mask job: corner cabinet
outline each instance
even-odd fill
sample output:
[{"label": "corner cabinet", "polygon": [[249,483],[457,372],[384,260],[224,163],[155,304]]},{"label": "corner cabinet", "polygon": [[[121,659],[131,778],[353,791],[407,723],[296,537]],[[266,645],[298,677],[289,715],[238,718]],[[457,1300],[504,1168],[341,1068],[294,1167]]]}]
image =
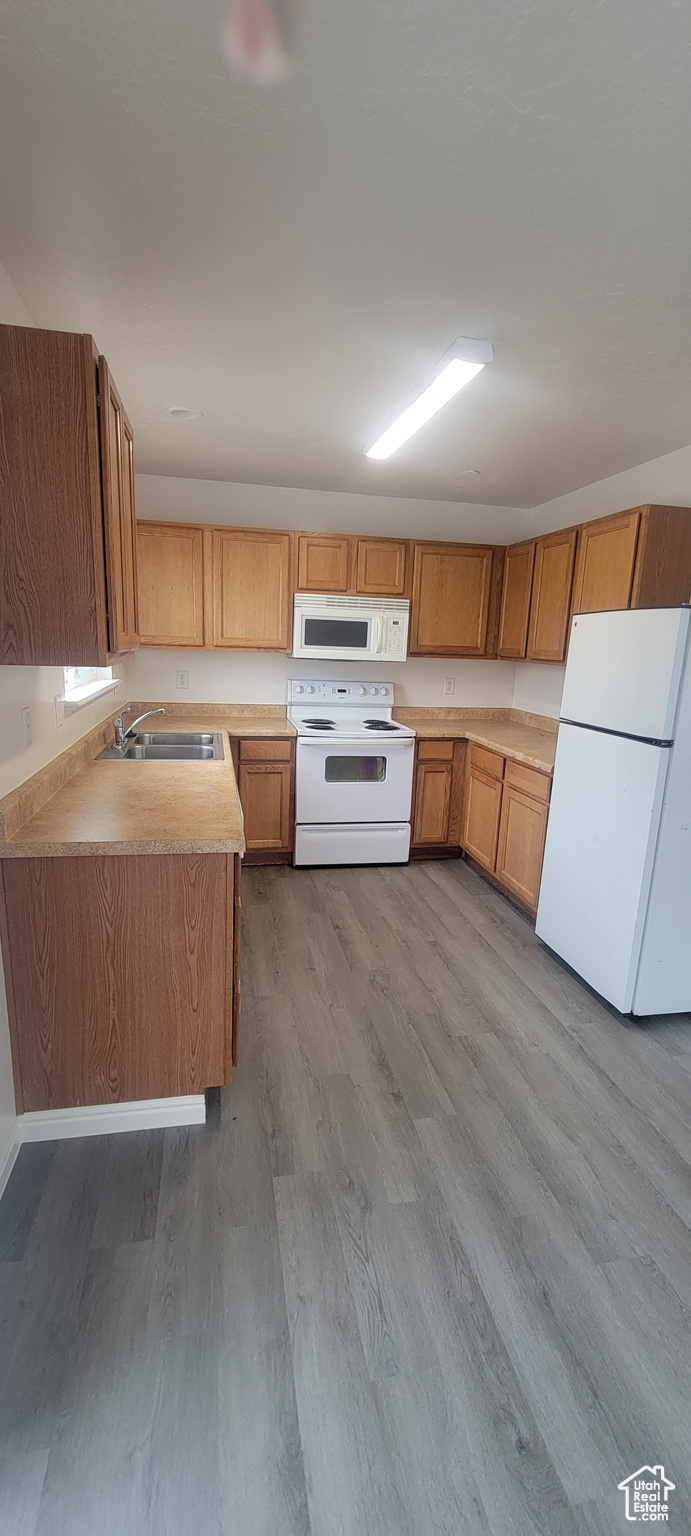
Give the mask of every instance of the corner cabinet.
[{"label": "corner cabinet", "polygon": [[0,325],[0,504],[0,560],[4,577],[0,594],[0,662],[4,664],[100,666],[138,644],[137,571],[132,430],[104,358],[99,356],[91,336]]},{"label": "corner cabinet", "polygon": [[536,540],[528,637],[525,655],[528,661],[563,663],[566,653],[577,534],[577,530],[573,528],[559,531]]},{"label": "corner cabinet", "polygon": [[548,774],[473,744],[470,755],[463,836],[463,846],[468,856],[534,916],[537,910],[552,779]]},{"label": "corner cabinet", "polygon": [[461,545],[428,542],[414,545],[409,651],[411,655],[482,657],[487,654],[491,598],[493,589],[493,564],[504,552],[495,546]]},{"label": "corner cabinet", "polygon": [[529,623],[535,554],[535,541],[528,541],[508,547],[506,552],[497,655],[503,659],[520,659],[525,658]]}]

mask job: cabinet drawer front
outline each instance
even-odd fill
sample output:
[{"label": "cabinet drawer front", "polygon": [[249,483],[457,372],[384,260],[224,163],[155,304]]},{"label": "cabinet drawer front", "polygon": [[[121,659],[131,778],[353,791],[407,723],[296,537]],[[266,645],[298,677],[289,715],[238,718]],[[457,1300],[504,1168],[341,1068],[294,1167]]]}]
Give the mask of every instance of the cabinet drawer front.
[{"label": "cabinet drawer front", "polygon": [[454,750],[454,740],[429,740],[427,741],[418,741],[417,746],[418,761],[432,761],[445,762],[453,760]]},{"label": "cabinet drawer front", "polygon": [[551,789],[551,779],[549,775],[540,771],[515,761],[507,759],[505,773],[505,782],[515,788],[545,802],[549,801]]},{"label": "cabinet drawer front", "polygon": [[271,762],[284,762],[292,760],[293,744],[292,739],[275,739],[244,739],[240,741],[239,750],[240,761]]},{"label": "cabinet drawer front", "polygon": [[502,779],[504,772],[504,757],[490,750],[471,744],[470,753],[470,762],[471,768],[476,768],[496,778]]}]

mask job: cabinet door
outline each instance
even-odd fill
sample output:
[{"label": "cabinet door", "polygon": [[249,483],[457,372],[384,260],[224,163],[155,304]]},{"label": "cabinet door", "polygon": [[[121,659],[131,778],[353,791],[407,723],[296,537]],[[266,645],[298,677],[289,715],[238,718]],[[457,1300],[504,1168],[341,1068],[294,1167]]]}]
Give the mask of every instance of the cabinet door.
[{"label": "cabinet door", "polygon": [[302,590],[329,593],[348,593],[350,582],[351,539],[346,536],[300,535],[298,551],[298,587]]},{"label": "cabinet door", "polygon": [[563,662],[566,652],[577,530],[570,528],[536,540],[529,630],[526,658],[532,661]]},{"label": "cabinet door", "polygon": [[162,646],[201,647],[204,642],[203,535],[201,527],[172,524],[138,522],[137,527],[139,630],[141,645]]},{"label": "cabinet door", "polygon": [[503,658],[524,658],[526,653],[535,551],[535,541],[513,545],[506,550],[497,656]]},{"label": "cabinet door", "polygon": [[473,859],[492,873],[495,868],[503,782],[472,766],[469,773],[463,846]]},{"label": "cabinet door", "polygon": [[579,531],[574,586],[573,613],[626,609],[630,602],[633,582],[641,509],[636,508],[622,514],[602,519],[583,525]]},{"label": "cabinet door", "polygon": [[500,882],[535,914],[537,908],[548,814],[548,806],[508,784],[504,786],[495,873]]},{"label": "cabinet door", "polygon": [[291,534],[286,532],[233,529],[215,529],[213,540],[214,646],[232,649],[290,651],[292,636],[291,588]]},{"label": "cabinet door", "polygon": [[492,547],[425,543],[415,545],[409,653],[435,655],[482,656],[485,649],[492,575]]},{"label": "cabinet door", "polygon": [[357,592],[364,595],[380,595],[403,596],[405,591],[406,563],[407,546],[405,541],[365,538],[356,540],[356,569],[355,584]]},{"label": "cabinet door", "polygon": [[449,840],[453,781],[453,762],[419,762],[417,768],[411,842],[413,846],[447,845]]},{"label": "cabinet door", "polygon": [[292,765],[286,762],[240,762],[238,772],[239,795],[243,811],[246,846],[248,850],[290,851],[292,844],[291,816]]},{"label": "cabinet door", "polygon": [[105,358],[98,358],[99,400],[103,509],[106,562],[109,644],[113,655],[139,644],[136,589],[137,571],[133,451],[133,434]]}]

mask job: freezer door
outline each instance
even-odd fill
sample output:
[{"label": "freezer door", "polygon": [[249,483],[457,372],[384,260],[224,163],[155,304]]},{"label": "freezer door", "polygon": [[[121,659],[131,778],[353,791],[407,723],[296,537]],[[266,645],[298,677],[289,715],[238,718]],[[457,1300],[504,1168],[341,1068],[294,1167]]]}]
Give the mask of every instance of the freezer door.
[{"label": "freezer door", "polygon": [[573,726],[560,725],[536,927],[537,934],[589,984],[623,1013],[631,1009],[670,751],[666,749]]},{"label": "freezer door", "polygon": [[561,708],[561,718],[639,737],[672,739],[678,692],[687,642],[691,610],[687,607],[594,613],[574,616]]}]

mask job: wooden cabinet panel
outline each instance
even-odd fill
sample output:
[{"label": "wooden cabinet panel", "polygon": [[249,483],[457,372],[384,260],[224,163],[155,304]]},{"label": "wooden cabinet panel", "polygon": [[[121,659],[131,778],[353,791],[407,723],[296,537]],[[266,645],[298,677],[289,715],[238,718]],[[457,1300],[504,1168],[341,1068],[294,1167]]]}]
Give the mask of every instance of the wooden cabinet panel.
[{"label": "wooden cabinet panel", "polygon": [[506,783],[503,794],[496,863],[496,875],[498,880],[534,913],[537,908],[548,814],[548,806]]},{"label": "wooden cabinet panel", "polygon": [[140,641],[141,645],[199,647],[204,645],[204,603],[203,532],[201,527],[191,525],[138,522],[137,527],[139,617]]},{"label": "wooden cabinet panel", "polygon": [[347,593],[350,585],[351,539],[347,536],[303,535],[299,536],[298,553],[298,587],[302,590],[329,593]]},{"label": "wooden cabinet panel", "polygon": [[536,540],[529,630],[526,656],[529,661],[563,662],[566,652],[577,533],[577,529],[567,529]]},{"label": "wooden cabinet panel", "polygon": [[669,507],[658,505],[649,505],[642,508],[631,602],[633,608],[665,606],[679,606],[691,601],[691,509],[683,507]]},{"label": "wooden cabinet panel", "polygon": [[245,825],[245,839],[248,850],[290,851],[292,847],[291,807],[292,791],[292,764],[284,762],[244,762],[239,763],[238,784]]},{"label": "wooden cabinet panel", "polygon": [[215,529],[213,535],[214,646],[232,649],[290,651],[292,638],[291,585],[291,533],[244,529]]},{"label": "wooden cabinet panel", "polygon": [[495,868],[503,785],[502,781],[483,772],[471,764],[469,772],[463,845],[472,858],[492,873]]},{"label": "wooden cabinet panel", "polygon": [[510,546],[506,552],[505,560],[497,655],[502,658],[524,658],[526,653],[535,553],[535,541]]},{"label": "wooden cabinet panel", "polygon": [[292,762],[294,738],[278,739],[274,738],[266,739],[248,739],[240,740],[239,747],[239,761],[270,761],[274,762],[283,761]]},{"label": "wooden cabinet panel", "polygon": [[470,765],[493,777],[502,778],[504,773],[504,764],[505,760],[503,756],[493,751],[479,746],[471,743],[470,752]]},{"label": "wooden cabinet panel", "polygon": [[413,846],[447,845],[449,837],[453,780],[453,764],[446,762],[423,762],[418,764],[417,770],[411,841]]},{"label": "wooden cabinet panel", "polygon": [[199,1093],[226,1080],[227,1024],[228,861],[225,854],[11,859],[2,863],[5,909],[4,957],[7,971],[14,1065],[20,1109],[30,1111]]},{"label": "wooden cabinet panel", "polygon": [[0,325],[0,570],[0,661],[4,664],[47,665],[106,665],[109,651],[106,606],[106,587],[95,350],[90,336]]},{"label": "wooden cabinet panel", "polygon": [[601,519],[583,525],[579,531],[573,594],[573,613],[626,609],[629,605],[632,591],[641,509],[637,508],[617,516]]},{"label": "wooden cabinet panel", "polygon": [[550,775],[514,760],[506,760],[505,783],[523,791],[538,799],[548,802],[550,798],[551,788],[551,779]]},{"label": "wooden cabinet panel", "polygon": [[137,571],[132,430],[113,381],[105,357],[99,356],[98,363],[99,413],[102,477],[103,512],[107,579],[109,644],[111,653],[116,654],[138,645],[136,577]]},{"label": "wooden cabinet panel", "polygon": [[493,547],[427,543],[414,546],[413,586],[409,649],[411,654],[483,656],[486,645],[493,556]]},{"label": "wooden cabinet panel", "polygon": [[355,585],[357,593],[365,595],[380,595],[403,596],[405,592],[407,544],[401,540],[387,540],[372,538],[361,538],[356,541],[356,564]]},{"label": "wooden cabinet panel", "polygon": [[454,739],[444,740],[435,739],[426,741],[417,739],[416,745],[418,761],[452,761],[454,756]]}]

